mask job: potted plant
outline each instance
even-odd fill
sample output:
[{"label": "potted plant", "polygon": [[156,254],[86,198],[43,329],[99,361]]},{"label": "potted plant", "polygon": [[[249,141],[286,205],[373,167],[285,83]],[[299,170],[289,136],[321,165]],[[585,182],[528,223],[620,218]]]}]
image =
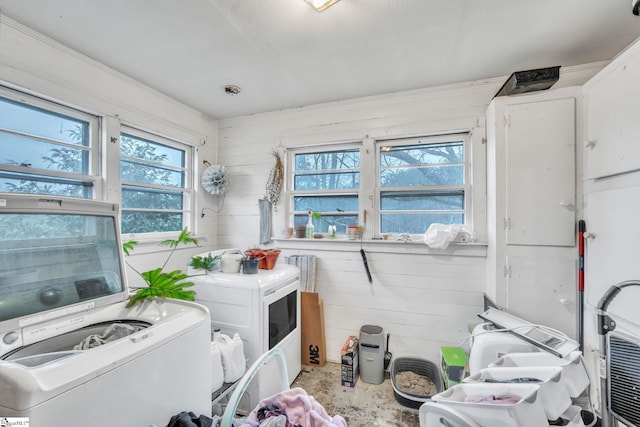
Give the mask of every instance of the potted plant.
[{"label": "potted plant", "polygon": [[[131,307],[140,302],[157,297],[164,298],[172,298],[193,301],[195,298],[195,291],[184,289],[195,285],[191,282],[186,280],[189,276],[181,270],[176,270],[169,272],[165,272],[164,269],[178,246],[182,244],[186,246],[191,244],[198,245],[197,239],[192,237],[186,226],[176,239],[166,239],[159,243],[159,246],[166,246],[172,249],[162,266],[151,270],[140,272],[127,263],[131,269],[144,279],[148,286],[139,288],[133,288],[137,291],[130,297],[127,307]],[[131,252],[138,243],[134,239],[123,243],[122,247],[125,254],[129,256]]]},{"label": "potted plant", "polygon": [[335,238],[336,236],[337,230],[336,226],[334,222],[326,219],[327,218],[322,218],[322,213],[320,212],[312,212],[312,218],[318,220],[318,221],[322,220],[326,222],[328,226],[327,227],[327,236],[330,238]]}]

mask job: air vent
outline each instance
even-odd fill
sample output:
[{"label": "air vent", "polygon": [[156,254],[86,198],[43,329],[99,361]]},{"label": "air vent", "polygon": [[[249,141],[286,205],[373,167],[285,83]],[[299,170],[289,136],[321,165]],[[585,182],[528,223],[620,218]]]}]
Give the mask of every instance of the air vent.
[{"label": "air vent", "polygon": [[494,97],[518,94],[548,89],[556,83],[559,79],[559,72],[560,66],[513,72]]},{"label": "air vent", "polygon": [[636,339],[617,333],[610,333],[608,337],[609,341],[609,369],[608,376],[610,383],[610,394],[609,398],[610,410],[612,415],[628,426],[633,427],[640,427],[640,363],[640,339]]}]

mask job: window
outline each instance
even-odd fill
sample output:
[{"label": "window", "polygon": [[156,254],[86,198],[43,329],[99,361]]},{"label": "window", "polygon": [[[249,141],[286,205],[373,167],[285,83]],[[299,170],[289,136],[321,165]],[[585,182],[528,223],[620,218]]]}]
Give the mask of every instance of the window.
[{"label": "window", "polygon": [[0,90],[0,192],[29,193],[56,195],[81,198],[94,198],[99,180],[99,176],[97,152],[99,123],[98,118],[73,109],[12,91]]},{"label": "window", "polygon": [[[41,98],[0,86],[0,192],[40,194],[103,200],[118,203],[121,207],[121,229],[123,233],[158,233],[179,231],[191,224],[193,180],[192,171],[193,146],[122,125],[119,119],[108,116],[100,117]],[[109,132],[120,135],[120,145],[105,143],[99,136]],[[120,192],[121,199],[113,199]]]},{"label": "window", "polygon": [[[314,219],[314,232],[327,233],[328,224],[337,225],[337,234],[345,234],[347,225],[365,225],[365,238],[377,237],[383,234],[399,234],[422,235],[432,223],[456,223],[472,225],[471,213],[470,156],[470,133],[461,133],[425,137],[375,141],[368,139],[359,144],[352,144],[344,146],[311,147],[290,150],[289,164],[293,165],[290,172],[289,188],[293,207],[293,221],[295,225],[307,223],[307,211],[319,212],[322,216]],[[363,214],[367,211],[366,224]]]},{"label": "window", "polygon": [[189,147],[180,143],[130,128],[124,128],[120,136],[120,170],[122,209],[122,233],[145,233],[181,231],[187,224],[186,215],[189,211],[189,198],[192,180],[188,174],[191,155]]},{"label": "window", "polygon": [[297,152],[293,153],[292,189],[294,217],[294,225],[306,224],[308,211],[319,212],[322,216],[314,221],[315,232],[326,233],[329,225],[335,225],[338,233],[344,234],[348,225],[357,225],[358,221],[360,181],[360,149],[356,146],[346,146],[340,149],[333,148],[327,151]]},{"label": "window", "polygon": [[465,224],[467,187],[465,160],[466,135],[447,135],[435,137],[379,142],[377,146],[378,162],[378,177],[377,200],[379,200],[379,233],[396,233],[423,234],[432,223]]}]

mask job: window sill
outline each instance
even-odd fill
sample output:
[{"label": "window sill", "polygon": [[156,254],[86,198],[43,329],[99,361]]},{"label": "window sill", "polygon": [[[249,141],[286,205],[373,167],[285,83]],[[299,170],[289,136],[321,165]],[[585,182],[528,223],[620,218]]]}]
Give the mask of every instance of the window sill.
[{"label": "window sill", "polygon": [[456,256],[469,256],[486,257],[487,249],[487,243],[481,242],[459,243],[452,243],[445,250],[429,248],[423,241],[373,240],[349,240],[345,238],[328,238],[327,237],[310,239],[304,238],[273,238],[274,246],[280,249],[326,251],[347,251],[352,252],[359,251],[361,247],[368,252],[375,253],[396,253]]}]

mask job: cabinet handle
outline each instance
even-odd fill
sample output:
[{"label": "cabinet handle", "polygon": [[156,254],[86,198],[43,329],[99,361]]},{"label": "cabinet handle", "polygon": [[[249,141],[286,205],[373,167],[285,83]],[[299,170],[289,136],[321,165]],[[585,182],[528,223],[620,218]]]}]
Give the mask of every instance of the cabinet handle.
[{"label": "cabinet handle", "polygon": [[597,145],[597,141],[594,139],[589,139],[584,143],[584,147],[587,148],[593,149]]}]

